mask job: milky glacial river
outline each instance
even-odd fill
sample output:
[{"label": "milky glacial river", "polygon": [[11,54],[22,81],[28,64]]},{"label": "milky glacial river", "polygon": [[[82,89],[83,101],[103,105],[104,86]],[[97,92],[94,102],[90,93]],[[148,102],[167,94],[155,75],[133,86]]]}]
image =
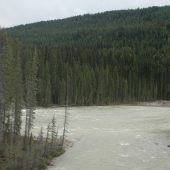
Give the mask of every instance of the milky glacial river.
[{"label": "milky glacial river", "polygon": [[[67,151],[61,156],[52,161],[53,166],[48,167],[48,170],[170,170],[170,147],[167,147],[168,143],[170,146],[170,107],[161,107],[139,106],[102,106],[100,107],[73,107],[69,108],[69,132],[67,136],[67,139],[73,142],[73,146],[67,149]],[[34,133],[38,133],[39,127],[47,125],[47,124],[55,113],[59,125],[62,124],[64,111],[64,108],[52,108],[50,109],[37,109],[36,114],[36,125],[33,131]]]}]

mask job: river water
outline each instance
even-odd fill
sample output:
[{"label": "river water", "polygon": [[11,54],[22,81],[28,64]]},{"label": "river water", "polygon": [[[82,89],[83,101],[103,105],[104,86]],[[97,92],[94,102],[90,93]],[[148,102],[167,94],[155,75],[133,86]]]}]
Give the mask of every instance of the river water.
[{"label": "river water", "polygon": [[[89,107],[73,107],[69,108],[69,122],[67,139],[73,142],[72,148],[70,146],[63,155],[53,160],[53,166],[48,167],[48,170],[170,170],[170,147],[167,146],[170,144],[170,107],[133,106],[123,106],[111,106]],[[41,125],[45,130],[47,124],[53,116],[55,114],[58,123],[61,127],[63,120],[64,108],[60,108],[40,109],[42,108],[36,110],[36,116],[35,125],[33,132],[37,134]]]}]

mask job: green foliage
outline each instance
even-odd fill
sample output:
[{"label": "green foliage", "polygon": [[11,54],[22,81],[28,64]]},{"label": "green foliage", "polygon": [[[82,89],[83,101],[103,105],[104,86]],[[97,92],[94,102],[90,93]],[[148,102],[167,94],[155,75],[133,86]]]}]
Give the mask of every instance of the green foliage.
[{"label": "green foliage", "polygon": [[[58,136],[58,131],[55,118],[54,116],[48,129],[46,138],[43,135],[43,130],[41,129],[38,139],[34,137],[31,131],[34,124],[34,112],[36,105],[37,83],[38,57],[36,48],[22,46],[18,43],[14,41],[8,36],[6,32],[0,30],[0,170],[26,170],[41,169],[46,167],[49,163],[52,158],[59,155],[63,153],[63,146],[61,140],[62,136]],[[49,69],[47,64],[46,66],[45,74],[47,82],[45,94],[46,102],[50,103],[52,101],[50,99],[51,93],[50,94],[51,86],[49,79]],[[25,133],[22,137],[20,133],[21,127],[21,118],[22,108],[26,108],[25,121]]]},{"label": "green foliage", "polygon": [[38,69],[38,92],[37,97],[39,105],[47,106],[51,104],[65,104],[66,86],[66,75],[68,72],[68,87],[69,103],[74,105],[113,104],[111,103],[138,101],[159,100],[161,99],[166,100],[170,99],[170,35],[170,6],[163,7],[153,7],[144,9],[115,11],[107,12],[99,14],[79,16],[61,20],[57,20],[32,24],[18,26],[7,30],[13,37],[20,40],[27,46],[36,46],[39,64]]}]

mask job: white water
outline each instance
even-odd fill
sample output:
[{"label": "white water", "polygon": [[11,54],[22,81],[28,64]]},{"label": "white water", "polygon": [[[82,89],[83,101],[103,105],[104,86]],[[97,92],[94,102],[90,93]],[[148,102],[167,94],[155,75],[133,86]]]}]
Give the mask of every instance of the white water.
[{"label": "white water", "polygon": [[[170,107],[158,107],[136,106],[108,106],[100,107],[75,107],[69,108],[69,119],[70,123],[69,128],[69,133],[67,139],[73,141],[73,146],[66,151],[63,155],[53,160],[53,166],[48,167],[48,170],[170,170],[170,150],[167,146],[170,142]],[[36,125],[34,129],[34,133],[38,133],[39,127],[44,126],[44,129],[55,113],[60,126],[63,120],[64,108],[52,108],[50,109],[38,109],[36,112]]]}]

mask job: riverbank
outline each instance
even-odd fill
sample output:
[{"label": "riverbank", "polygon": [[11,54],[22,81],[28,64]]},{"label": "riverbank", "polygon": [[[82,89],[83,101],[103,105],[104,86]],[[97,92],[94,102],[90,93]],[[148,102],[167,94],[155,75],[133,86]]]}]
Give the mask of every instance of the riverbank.
[{"label": "riverbank", "polygon": [[[137,101],[123,102],[119,102],[111,104],[95,105],[96,104],[88,105],[74,105],[70,104],[69,107],[90,107],[107,106],[105,107],[109,106],[113,106],[120,105],[125,106],[123,105],[127,106],[125,105],[132,106],[153,106],[157,107],[155,106],[161,107],[159,106],[164,107],[170,107],[170,101],[164,100],[157,100],[155,101],[150,101],[142,102],[144,101],[139,102]],[[51,105],[47,107],[39,106],[35,108],[40,109],[56,108],[65,108],[65,105],[58,105],[52,104],[54,105]]]},{"label": "riverbank", "polygon": [[[23,143],[24,139],[23,137],[19,137],[14,145],[9,147],[7,143],[1,143],[1,145],[4,145],[4,148],[8,148],[8,150],[6,150],[0,151],[0,170],[42,170],[47,168],[47,166],[51,165],[51,163],[52,159],[61,155],[65,152],[65,151],[64,147],[55,146],[57,147],[55,148],[51,148],[53,144],[49,142],[47,143],[45,139],[41,142],[37,139],[35,138],[31,140],[33,141],[29,141],[26,146],[23,147]],[[43,149],[46,148],[45,150]]]},{"label": "riverbank", "polygon": [[145,106],[151,106],[158,107],[156,106],[161,107],[170,107],[170,101],[162,100],[158,101],[146,102],[139,102],[138,105]]}]

